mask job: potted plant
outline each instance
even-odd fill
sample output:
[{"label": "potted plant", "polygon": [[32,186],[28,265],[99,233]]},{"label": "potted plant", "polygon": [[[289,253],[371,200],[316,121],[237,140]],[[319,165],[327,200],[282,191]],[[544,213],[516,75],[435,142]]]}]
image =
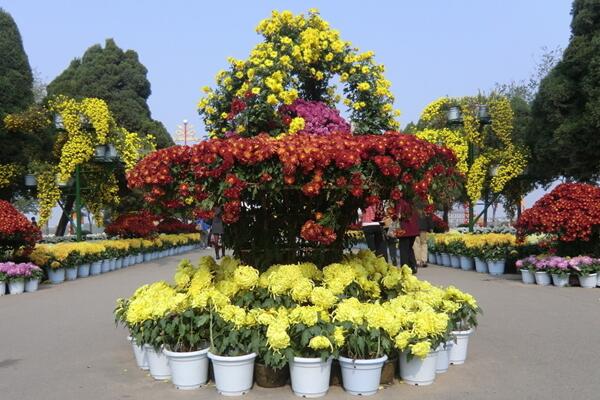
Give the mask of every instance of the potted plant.
[{"label": "potted plant", "polygon": [[559,287],[563,287],[568,285],[571,273],[571,267],[577,265],[578,263],[576,259],[569,260],[561,257],[552,257],[552,260],[547,264],[549,265],[548,272],[551,274],[553,285]]},{"label": "potted plant", "polygon": [[551,284],[551,277],[549,271],[549,264],[548,266],[549,257],[537,257],[534,263],[535,269],[535,280],[537,284],[543,286],[547,286]]},{"label": "potted plant", "polygon": [[264,322],[261,326],[261,331],[260,335],[261,341],[258,350],[258,355],[255,365],[255,380],[258,386],[270,388],[281,387],[287,384],[289,377],[288,358],[293,357],[292,351],[290,347],[290,338],[287,332],[288,326],[287,315],[274,315],[267,318],[260,318],[259,323]]},{"label": "potted plant", "polygon": [[449,356],[449,362],[452,364],[463,364],[466,360],[468,352],[468,346],[469,338],[478,324],[477,317],[481,310],[473,296],[463,292],[452,286],[445,290],[444,299],[449,300],[457,304],[458,308],[450,316],[449,325],[451,329],[451,334],[454,338],[454,344],[450,347]]},{"label": "potted plant", "polygon": [[70,281],[75,280],[78,274],[78,270],[77,266],[81,261],[81,254],[76,250],[69,253],[69,254],[65,259],[62,264],[65,269],[65,280]]},{"label": "potted plant", "polygon": [[196,308],[190,308],[181,313],[170,315],[166,318],[164,325],[165,336],[163,353],[167,356],[171,368],[172,382],[178,389],[187,390],[195,389],[207,383],[208,377],[208,362],[207,354],[209,350],[210,336],[210,331],[209,327],[210,315],[206,309]]},{"label": "potted plant", "polygon": [[[350,298],[339,303],[335,311],[336,321],[341,324],[334,331],[335,344],[340,347],[339,363],[341,367],[343,387],[349,393],[353,395],[371,395],[376,393],[380,384],[382,368],[392,348],[392,342],[387,332],[383,329],[382,322],[386,320],[386,316],[389,312],[379,304],[361,303],[355,298]],[[362,318],[356,318],[356,311],[364,316]]]},{"label": "potted plant", "polygon": [[35,264],[29,263],[30,274],[25,283],[25,292],[34,292],[38,290],[39,283],[43,277],[43,270]]},{"label": "potted plant", "polygon": [[52,284],[56,284],[64,282],[65,278],[65,269],[62,265],[58,260],[54,260],[49,263],[49,266],[47,270],[48,278]]},{"label": "potted plant", "polygon": [[[115,318],[115,322],[118,326],[119,323],[127,327],[128,331],[131,333],[134,327],[129,325],[127,321],[126,314],[129,303],[131,299],[118,298],[116,303],[117,303],[116,307],[114,311]],[[143,346],[137,343],[134,337],[133,338],[130,333],[127,340],[131,343],[136,363],[139,368],[143,370],[148,370],[149,368],[147,356],[146,352]]]},{"label": "potted plant", "polygon": [[488,264],[485,258],[485,246],[480,244],[475,244],[470,247],[471,252],[473,256],[475,267],[476,272],[483,273],[488,273]]},{"label": "potted plant", "polygon": [[446,266],[448,266],[447,267],[451,265],[450,257],[446,243],[442,241],[441,241],[437,243],[439,254],[441,258],[441,265]]},{"label": "potted plant", "polygon": [[508,246],[504,244],[497,243],[495,244],[491,244],[483,247],[483,256],[487,262],[488,270],[489,274],[497,276],[504,274],[506,261],[506,256],[509,250]]},{"label": "potted plant", "polygon": [[215,384],[218,392],[223,395],[234,396],[245,394],[251,389],[253,382],[254,363],[259,345],[260,340],[256,326],[246,325],[246,311],[241,307],[229,304],[219,307],[212,304],[210,310],[210,337],[211,345],[208,355],[212,362],[215,379]]},{"label": "potted plant", "polygon": [[332,360],[338,353],[335,343],[335,327],[332,323],[322,319],[320,313],[320,308],[313,306],[302,306],[294,308],[290,314],[290,325],[289,329],[291,341],[292,356],[289,360],[291,384],[294,395],[306,397],[318,397],[323,396],[328,392]]},{"label": "potted plant", "polygon": [[516,261],[515,265],[521,274],[523,284],[535,284],[535,256],[528,256],[528,257]]},{"label": "potted plant", "polygon": [[449,253],[450,261],[450,266],[453,268],[460,268],[460,255],[464,245],[458,237],[449,241],[447,245],[447,252]]},{"label": "potted plant", "polygon": [[600,261],[587,256],[581,256],[573,259],[569,262],[573,269],[575,270],[579,280],[580,286],[583,288],[595,288],[597,283],[597,274],[600,265]]},{"label": "potted plant", "polygon": [[472,255],[471,249],[467,246],[463,239],[457,245],[457,250],[460,260],[460,266],[462,270],[468,271],[474,269],[474,261]]},{"label": "potted plant", "polygon": [[29,270],[25,264],[17,264],[10,262],[0,263],[0,271],[5,277],[6,281],[8,285],[8,292],[11,294],[19,294],[24,292],[25,281],[25,277],[29,274]]}]

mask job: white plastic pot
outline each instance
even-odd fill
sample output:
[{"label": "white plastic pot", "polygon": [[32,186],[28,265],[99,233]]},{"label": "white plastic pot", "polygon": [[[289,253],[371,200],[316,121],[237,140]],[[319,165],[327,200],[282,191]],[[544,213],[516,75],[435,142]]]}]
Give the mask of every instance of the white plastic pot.
[{"label": "white plastic pot", "polygon": [[136,340],[129,335],[128,339],[131,343],[136,363],[139,368],[143,370],[148,370],[149,368],[147,356],[147,353],[144,347],[139,345],[134,341]]},{"label": "white plastic pot", "polygon": [[442,263],[442,265],[447,267],[451,266],[450,255],[447,253],[441,253]]},{"label": "white plastic pot", "polygon": [[534,272],[528,269],[521,269],[522,282],[525,284],[534,284],[536,283],[535,279],[535,275]]},{"label": "white plastic pot", "polygon": [[382,368],[388,357],[386,355],[376,359],[352,359],[340,356],[338,360],[341,368],[343,386],[345,391],[353,395],[372,395],[376,393],[380,384]]},{"label": "white plastic pot", "polygon": [[39,284],[39,279],[37,278],[33,279],[28,279],[25,283],[25,292],[34,292],[38,290]]},{"label": "white plastic pot", "polygon": [[6,291],[6,286],[5,281],[0,281],[0,296],[5,295]]},{"label": "white plastic pot", "polygon": [[466,271],[473,270],[474,268],[474,261],[472,257],[466,256],[462,256],[461,254],[460,259],[460,265],[461,269]]},{"label": "white plastic pot", "polygon": [[578,276],[580,285],[582,288],[595,288],[597,284],[597,275],[598,274],[594,273],[592,274],[586,275],[582,275]]},{"label": "white plastic pot", "polygon": [[405,351],[400,354],[400,376],[403,381],[408,384],[411,385],[423,386],[432,384],[435,379],[437,362],[437,351],[431,351],[424,359],[414,356],[409,362],[407,357],[410,351]]},{"label": "white plastic pot", "polygon": [[460,268],[460,257],[457,255],[451,254],[450,257],[450,263],[452,268]]},{"label": "white plastic pot", "polygon": [[144,262],[144,254],[140,253],[139,252],[136,256],[136,263],[140,263]]},{"label": "white plastic pot", "polygon": [[146,344],[144,347],[147,357],[150,373],[153,378],[157,380],[166,380],[171,378],[171,372],[167,357],[166,357],[161,349],[158,353],[152,346]]},{"label": "white plastic pot", "polygon": [[543,286],[547,286],[551,284],[551,277],[549,273],[545,271],[536,271],[535,274],[535,279],[537,284]]},{"label": "white plastic pot", "polygon": [[166,350],[162,350],[169,360],[169,364],[171,368],[172,381],[177,389],[186,390],[191,390],[196,389],[205,384],[208,379],[208,368],[209,362],[207,355],[209,348],[192,352],[173,352]]},{"label": "white plastic pot", "polygon": [[597,274],[597,279],[598,277],[597,282],[597,286],[599,286],[600,288],[600,274]]},{"label": "white plastic pot", "polygon": [[101,261],[101,273],[106,273],[110,271],[110,261],[109,259],[105,259]]},{"label": "white plastic pot", "polygon": [[147,262],[151,260],[152,258],[152,254],[150,253],[144,253],[143,256],[143,262]]},{"label": "white plastic pot", "polygon": [[436,258],[434,253],[429,251],[428,254],[428,262],[432,264],[435,264],[436,262]]},{"label": "white plastic pot", "polygon": [[215,355],[208,351],[208,358],[212,360],[215,383],[218,393],[225,396],[237,396],[245,394],[251,389],[253,382],[254,362],[257,355],[253,353],[247,355],[231,357]]},{"label": "white plastic pot", "polygon": [[486,261],[477,257],[474,258],[476,272],[483,273],[487,273],[488,271],[488,265]]},{"label": "white plastic pot", "polygon": [[60,268],[54,269],[50,268],[47,272],[48,272],[48,277],[51,283],[54,284],[62,283],[65,279],[65,270],[64,268]]},{"label": "white plastic pot", "polygon": [[118,258],[117,260],[116,258],[115,268],[117,269],[121,269],[123,266],[123,258]]},{"label": "white plastic pot", "polygon": [[470,336],[474,329],[470,329],[466,331],[453,331],[451,335],[454,335],[456,339],[449,351],[449,360],[450,364],[454,365],[458,365],[462,364],[466,361],[468,353],[468,345]]},{"label": "white plastic pot", "polygon": [[558,274],[551,274],[552,278],[553,285],[559,287],[564,287],[568,285],[569,281],[569,275],[562,276]]},{"label": "white plastic pot", "polygon": [[499,276],[504,274],[505,270],[505,264],[506,264],[505,260],[487,260],[489,274],[495,276]]},{"label": "white plastic pot", "polygon": [[85,263],[83,264],[82,264],[77,267],[77,275],[79,278],[88,277],[90,273],[90,265],[89,263]]},{"label": "white plastic pot", "polygon": [[91,262],[90,271],[90,275],[95,276],[95,275],[99,275],[101,272],[102,261],[96,261],[92,263]]},{"label": "white plastic pot", "polygon": [[24,292],[25,288],[25,283],[24,279],[19,279],[17,280],[12,280],[8,281],[8,286],[10,295],[11,294],[21,294]]},{"label": "white plastic pot", "polygon": [[295,357],[289,364],[290,370],[291,385],[294,394],[301,397],[312,398],[320,397],[325,395],[329,388],[332,357],[323,362],[320,358],[311,358]]},{"label": "white plastic pot", "polygon": [[455,342],[449,341],[448,342],[440,344],[437,349],[438,355],[437,353],[436,368],[436,373],[446,373],[449,368],[449,355],[450,349]]},{"label": "white plastic pot", "polygon": [[70,281],[77,279],[78,271],[79,270],[75,267],[71,268],[66,268],[65,271],[65,280]]}]

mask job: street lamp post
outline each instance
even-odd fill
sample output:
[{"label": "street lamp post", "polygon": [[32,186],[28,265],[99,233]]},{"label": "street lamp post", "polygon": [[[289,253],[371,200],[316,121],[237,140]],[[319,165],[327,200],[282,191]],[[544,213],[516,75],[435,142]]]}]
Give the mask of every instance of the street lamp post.
[{"label": "street lamp post", "polygon": [[[478,105],[477,108],[476,114],[479,124],[479,132],[482,133],[485,125],[491,124],[491,118],[488,107],[487,105]],[[456,106],[452,106],[448,109],[447,116],[448,124],[452,127],[462,126],[463,124],[460,107]],[[470,140],[468,140],[467,163],[467,167],[469,172],[474,162],[476,149],[474,143]],[[474,213],[474,205],[470,197],[468,200],[468,224],[469,232],[473,232],[475,220]]]},{"label": "street lamp post", "polygon": [[181,143],[185,146],[187,146],[189,142],[191,144],[196,142],[199,140],[195,136],[195,131],[193,126],[189,123],[187,119],[182,120],[182,125],[178,125],[175,134],[175,142]]}]

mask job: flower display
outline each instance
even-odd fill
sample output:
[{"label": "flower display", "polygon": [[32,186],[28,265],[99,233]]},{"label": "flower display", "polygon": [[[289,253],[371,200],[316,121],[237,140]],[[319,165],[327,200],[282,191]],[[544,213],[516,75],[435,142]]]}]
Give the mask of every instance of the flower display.
[{"label": "flower display", "polygon": [[[440,343],[450,339],[452,329],[468,329],[476,325],[479,308],[474,297],[453,287],[440,288],[415,278],[408,267],[396,268],[367,250],[355,254],[347,254],[343,262],[326,266],[322,272],[312,263],[273,265],[263,273],[230,257],[225,257],[218,265],[211,257],[203,257],[196,266],[184,260],[177,269],[174,286],[162,281],[142,286],[128,299],[118,299],[116,319],[126,325],[138,343],[156,346],[172,342],[177,334],[166,329],[152,329],[159,326],[169,326],[182,318],[196,319],[204,341],[210,342],[211,352],[227,355],[257,352],[262,361],[274,368],[282,368],[293,356],[312,357],[328,357],[340,353],[355,358],[375,358],[384,354],[391,355],[394,349],[409,350],[412,356],[423,358]],[[307,295],[293,296],[301,280],[309,281]]]},{"label": "flower display", "polygon": [[159,223],[157,217],[146,211],[139,212],[132,212],[119,215],[113,222],[106,226],[105,233],[111,236],[118,236],[122,238],[146,238],[154,236],[158,233],[158,227]]},{"label": "flower display", "polygon": [[295,133],[307,133],[323,135],[334,133],[350,133],[350,124],[341,117],[338,110],[333,109],[322,102],[310,101],[300,99],[296,99],[290,106],[284,105],[280,107],[279,112],[290,118],[299,117],[303,119],[304,127]]},{"label": "flower display", "polygon": [[35,245],[42,237],[40,229],[29,221],[26,217],[7,201],[0,200],[0,260],[4,260],[19,256],[27,256],[32,250]]},{"label": "flower display", "polygon": [[[299,249],[313,246],[327,252],[329,261],[341,258],[345,230],[354,220],[358,208],[390,198],[420,201],[426,204],[433,200],[428,194],[431,187],[456,187],[460,178],[455,168],[455,159],[450,151],[408,135],[388,131],[385,135],[366,135],[356,136],[340,133],[325,135],[303,134],[288,135],[280,140],[264,135],[247,138],[212,139],[190,147],[173,147],[152,153],[142,160],[127,176],[130,188],[143,190],[145,200],[167,212],[192,210],[197,218],[212,218],[214,207],[222,207],[222,218],[228,232],[225,236],[237,256],[247,263],[267,266],[274,263],[295,261],[302,251],[309,259],[312,253]],[[273,246],[291,250],[277,253],[270,250]],[[264,218],[270,218],[268,226],[262,223]],[[295,240],[298,236],[304,239],[304,244]],[[432,204],[426,210],[433,211]]]},{"label": "flower display", "polygon": [[[513,122],[514,116],[510,102],[506,97],[493,94],[485,99],[480,96],[474,97],[452,98],[440,98],[427,105],[421,114],[420,123],[424,128],[415,134],[422,139],[448,147],[455,153],[459,162],[456,167],[467,176],[466,192],[471,202],[476,202],[482,195],[483,191],[487,187],[494,193],[500,193],[511,180],[522,174],[527,164],[527,152],[523,147],[517,144],[513,136]],[[447,129],[446,111],[452,106],[458,106],[461,111],[462,123],[460,128]],[[487,103],[492,122],[489,126],[481,127],[477,118],[477,107],[483,102]],[[473,148],[473,155],[472,164],[468,166],[469,146]],[[492,141],[484,139],[487,137],[494,137]],[[496,169],[492,175],[492,169]]]},{"label": "flower display", "polygon": [[24,263],[4,262],[0,262],[0,276],[6,279],[0,279],[0,281],[6,280],[11,281],[28,279],[32,278],[35,279],[39,279],[43,276],[43,272],[41,268],[36,265],[32,263]]},{"label": "flower display", "polygon": [[518,235],[523,236],[530,233],[544,233],[552,235],[562,242],[568,242],[598,240],[598,230],[600,226],[600,187],[594,185],[578,183],[565,183],[559,185],[550,192],[541,197],[532,207],[524,211],[516,224]]},{"label": "flower display", "polygon": [[157,229],[159,233],[169,234],[188,233],[195,233],[199,232],[198,228],[195,224],[191,223],[186,223],[176,218],[172,217],[167,217],[160,220],[159,224],[157,225]]},{"label": "flower display", "polygon": [[561,257],[553,255],[543,254],[544,255],[530,256],[519,260],[515,263],[518,269],[528,269],[532,271],[544,271],[563,276],[571,274],[584,275],[600,272],[600,259],[587,256],[565,257]]},{"label": "flower display", "polygon": [[[373,51],[360,53],[349,42],[342,40],[338,31],[333,29],[320,16],[317,10],[312,9],[306,14],[293,15],[290,11],[273,11],[271,17],[260,22],[256,30],[265,40],[255,46],[247,60],[228,59],[230,69],[219,71],[216,77],[217,88],[204,87],[205,96],[197,105],[211,137],[228,137],[232,135],[253,136],[264,132],[274,136],[308,130],[314,133],[321,133],[344,127],[344,133],[350,130],[333,110],[329,109],[342,100],[331,81],[337,76],[343,87],[343,103],[347,106],[357,133],[376,133],[398,128],[393,109],[393,96],[389,88],[390,84],[383,75],[384,67],[375,63]],[[297,110],[293,119],[285,112],[280,112],[280,108],[292,105],[298,99],[325,104],[299,102],[290,108]]]}]

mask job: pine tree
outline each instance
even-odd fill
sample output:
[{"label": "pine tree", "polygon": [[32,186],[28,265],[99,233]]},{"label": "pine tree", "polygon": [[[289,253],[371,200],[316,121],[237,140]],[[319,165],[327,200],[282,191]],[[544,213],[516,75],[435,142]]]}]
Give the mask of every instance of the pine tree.
[{"label": "pine tree", "polygon": [[173,141],[162,123],[152,119],[147,100],[151,93],[151,86],[146,76],[147,70],[144,65],[140,63],[137,52],[130,50],[123,51],[117,45],[113,39],[107,39],[104,48],[98,44],[91,47],[86,51],[81,59],[74,59],[66,70],[64,71],[49,84],[47,89],[49,97],[61,94],[73,97],[95,97],[103,99],[107,102],[118,123],[129,130],[145,134],[155,135],[159,149],[173,145]]},{"label": "pine tree", "polygon": [[572,7],[571,39],[562,59],[541,82],[539,91],[532,105],[532,122],[527,132],[526,139],[532,151],[530,170],[539,182],[546,183],[560,176],[582,181],[591,181],[600,178],[600,0],[575,0]]}]

